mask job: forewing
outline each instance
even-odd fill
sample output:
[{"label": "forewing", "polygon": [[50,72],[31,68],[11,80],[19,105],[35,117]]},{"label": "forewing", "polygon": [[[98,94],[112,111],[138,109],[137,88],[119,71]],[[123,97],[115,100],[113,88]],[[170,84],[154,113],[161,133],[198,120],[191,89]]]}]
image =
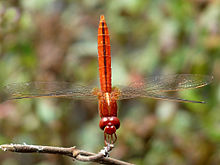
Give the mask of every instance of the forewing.
[{"label": "forewing", "polygon": [[186,89],[198,88],[206,85],[212,82],[213,78],[213,76],[204,75],[192,74],[178,74],[174,75],[169,75],[153,76],[146,78],[141,82],[135,82],[130,84],[129,86],[132,86],[137,87],[146,91],[165,91],[163,92],[170,91],[177,91],[181,90]]},{"label": "forewing", "polygon": [[174,100],[174,98],[169,97],[162,94],[164,92],[173,91],[177,91],[187,89],[198,88],[207,85],[212,82],[213,78],[214,77],[206,75],[186,74],[176,74],[178,75],[173,75],[153,76],[149,77],[140,82],[134,82],[127,86],[122,87],[124,86],[119,87],[120,91],[119,100],[123,99],[127,99],[137,97],[149,97],[165,99]]},{"label": "forewing", "polygon": [[12,99],[32,98],[39,97],[59,97],[77,99],[87,99],[91,100],[92,99],[96,99],[97,97],[94,92],[94,88],[81,85],[73,85],[72,83],[64,82],[29,82],[27,83],[16,83],[7,85],[1,89],[1,102]]}]

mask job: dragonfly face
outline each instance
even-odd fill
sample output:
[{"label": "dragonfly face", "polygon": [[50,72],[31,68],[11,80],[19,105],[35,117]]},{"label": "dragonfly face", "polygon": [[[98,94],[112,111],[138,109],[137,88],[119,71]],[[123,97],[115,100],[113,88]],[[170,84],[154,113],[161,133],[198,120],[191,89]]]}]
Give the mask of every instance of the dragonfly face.
[{"label": "dragonfly face", "polygon": [[64,82],[39,82],[17,83],[10,84],[0,89],[1,91],[0,97],[0,102],[13,99],[33,98],[40,97],[55,97],[77,99],[92,100],[90,99],[97,100],[98,98],[99,106],[99,112],[101,119],[99,124],[100,128],[104,131],[104,136],[105,144],[111,143],[115,143],[117,138],[116,134],[116,130],[120,127],[120,123],[117,117],[117,100],[136,98],[137,97],[144,97],[174,101],[182,102],[199,103],[205,103],[202,101],[196,101],[173,97],[166,96],[166,92],[178,91],[188,89],[198,88],[207,85],[212,82],[214,76],[205,75],[187,74],[165,75],[158,75],[145,78],[142,82],[133,82],[126,86],[122,85],[116,87],[118,88],[112,88],[111,81],[111,65],[110,42],[108,29],[103,14],[100,18],[100,21],[98,31],[98,60],[99,64],[100,90],[96,88],[88,86],[78,85],[73,85],[72,83]]},{"label": "dragonfly face", "polygon": [[117,138],[116,131],[120,126],[120,122],[118,118],[114,116],[110,116],[112,117],[105,117],[101,118],[99,125],[102,130],[104,130],[104,134],[105,144],[107,145],[108,143],[112,144],[116,142]]}]

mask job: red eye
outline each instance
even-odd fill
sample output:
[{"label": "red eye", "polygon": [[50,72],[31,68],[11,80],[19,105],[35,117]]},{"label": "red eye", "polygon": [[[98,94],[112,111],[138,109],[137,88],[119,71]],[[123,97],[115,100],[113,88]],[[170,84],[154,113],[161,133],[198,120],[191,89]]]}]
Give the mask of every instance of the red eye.
[{"label": "red eye", "polygon": [[[114,117],[105,117],[101,118],[99,125],[99,126],[102,130],[106,130],[107,132],[105,133],[109,132],[113,132],[113,134],[116,130],[117,129],[120,127],[120,122],[118,118],[113,116]],[[109,130],[110,128],[111,130],[111,131]]]},{"label": "red eye", "polygon": [[99,126],[103,131],[105,127],[108,123],[109,122],[107,117],[102,117],[104,118],[101,118],[99,125]]}]

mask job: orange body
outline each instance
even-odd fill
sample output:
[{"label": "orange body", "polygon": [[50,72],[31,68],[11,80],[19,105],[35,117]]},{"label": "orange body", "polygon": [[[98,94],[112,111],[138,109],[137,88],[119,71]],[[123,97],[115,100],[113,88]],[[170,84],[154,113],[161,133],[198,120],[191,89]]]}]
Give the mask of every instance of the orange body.
[{"label": "orange body", "polygon": [[98,54],[99,68],[99,72],[101,91],[104,92],[110,92],[112,91],[111,78],[111,51],[110,40],[109,35],[108,28],[105,21],[103,14],[100,18],[100,21],[98,31]]},{"label": "orange body", "polygon": [[117,110],[116,95],[117,91],[116,89],[112,90],[111,77],[111,50],[109,34],[107,25],[105,21],[104,15],[100,15],[100,21],[98,29],[98,53],[99,71],[99,75],[100,81],[101,91],[99,94],[99,107],[100,117],[102,117],[117,116]]},{"label": "orange body", "polygon": [[112,89],[111,78],[111,50],[108,28],[103,15],[100,16],[100,21],[98,31],[98,54],[99,70],[99,74],[101,90],[98,95],[99,99],[99,112],[101,119],[99,124],[100,128],[104,130],[105,139],[105,143],[113,143],[116,141],[117,137],[115,131],[119,128],[120,124],[119,120],[117,117],[117,96],[119,93],[117,89]]}]

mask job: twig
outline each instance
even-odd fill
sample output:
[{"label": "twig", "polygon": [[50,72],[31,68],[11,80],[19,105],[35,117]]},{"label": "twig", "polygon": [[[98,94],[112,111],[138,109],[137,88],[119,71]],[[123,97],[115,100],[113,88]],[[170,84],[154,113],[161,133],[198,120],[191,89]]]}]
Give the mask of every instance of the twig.
[{"label": "twig", "polygon": [[131,165],[133,164],[129,163],[115,159],[108,157],[106,157],[113,147],[114,146],[108,146],[106,147],[97,154],[89,152],[82,150],[80,150],[75,147],[66,148],[62,147],[46,146],[35,145],[19,144],[2,144],[4,145],[0,145],[0,149],[1,149],[4,151],[16,152],[23,153],[41,153],[54,154],[58,154],[68,156],[72,158],[75,160],[87,162],[95,162],[103,164],[122,165]]}]

